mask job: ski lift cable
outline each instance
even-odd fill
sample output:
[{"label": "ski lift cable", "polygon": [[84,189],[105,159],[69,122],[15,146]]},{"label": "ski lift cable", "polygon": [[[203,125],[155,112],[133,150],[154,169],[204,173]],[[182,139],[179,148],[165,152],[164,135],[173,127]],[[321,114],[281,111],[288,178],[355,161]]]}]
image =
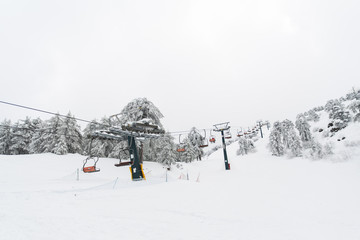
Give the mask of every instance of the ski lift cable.
[{"label": "ski lift cable", "polygon": [[[99,123],[95,121],[91,121],[83,119],[72,117],[71,117],[57,113],[52,112],[44,110],[37,108],[35,108],[18,104],[8,102],[0,100],[0,104],[1,103],[12,106],[29,110],[35,111],[52,115],[59,115],[57,116],[68,118],[72,118],[78,121],[95,124],[100,125],[106,127],[111,127],[110,125]],[[191,131],[177,131],[175,132],[168,132],[168,134],[173,134],[189,132]],[[116,113],[115,115],[117,115]],[[113,114],[112,116],[114,116]]]},{"label": "ski lift cable", "polygon": [[[79,118],[73,117],[71,117],[57,113],[52,112],[45,110],[40,109],[18,104],[12,103],[5,101],[0,100],[0,103],[12,106],[29,110],[35,111],[52,115],[57,115],[61,117],[67,118],[71,118],[76,120],[79,121],[87,123],[94,124],[106,127],[111,127],[110,125],[96,122],[97,121],[91,121]],[[167,132],[166,134],[174,135],[178,135],[184,133],[190,133],[191,131],[192,130],[189,130],[185,131],[179,131]],[[211,128],[203,128],[198,130],[210,131],[213,129]]]},{"label": "ski lift cable", "polygon": [[91,121],[78,118],[72,117],[71,117],[57,113],[52,112],[35,108],[22,105],[12,103],[0,100],[0,103],[7,104],[5,105],[10,105],[16,107],[22,108],[30,110],[44,113],[52,115],[57,115],[61,117],[70,118],[72,118],[78,121],[89,123],[97,124],[100,125],[110,127],[110,126],[105,124],[94,122],[96,121]]}]

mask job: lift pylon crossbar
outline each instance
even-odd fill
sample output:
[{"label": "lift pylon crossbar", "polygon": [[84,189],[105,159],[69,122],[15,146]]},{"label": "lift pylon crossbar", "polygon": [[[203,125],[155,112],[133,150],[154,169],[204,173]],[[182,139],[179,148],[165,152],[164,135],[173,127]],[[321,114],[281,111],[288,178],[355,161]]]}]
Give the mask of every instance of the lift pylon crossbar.
[{"label": "lift pylon crossbar", "polygon": [[230,126],[228,126],[229,122],[223,122],[225,123],[221,123],[213,125],[215,127],[214,131],[220,132],[226,130],[230,129]]}]

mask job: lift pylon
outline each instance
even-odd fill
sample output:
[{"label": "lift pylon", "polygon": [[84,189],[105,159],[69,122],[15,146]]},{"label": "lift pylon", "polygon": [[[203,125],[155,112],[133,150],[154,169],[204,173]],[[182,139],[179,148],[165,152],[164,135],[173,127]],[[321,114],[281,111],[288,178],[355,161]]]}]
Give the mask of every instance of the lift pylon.
[{"label": "lift pylon", "polygon": [[214,127],[215,127],[214,131],[219,132],[221,132],[222,137],[223,149],[224,156],[225,168],[226,170],[230,170],[230,163],[229,165],[227,154],[225,140],[224,131],[228,131],[230,129],[229,122],[225,122],[223,123],[215,124]]}]

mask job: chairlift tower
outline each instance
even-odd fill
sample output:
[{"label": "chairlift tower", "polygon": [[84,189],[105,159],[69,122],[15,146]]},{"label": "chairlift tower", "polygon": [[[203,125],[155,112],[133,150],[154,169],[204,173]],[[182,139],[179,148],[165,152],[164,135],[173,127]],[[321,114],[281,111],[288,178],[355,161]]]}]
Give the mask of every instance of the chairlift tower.
[{"label": "chairlift tower", "polygon": [[219,132],[221,132],[222,138],[223,150],[224,156],[225,168],[226,170],[230,170],[230,164],[229,164],[227,155],[226,146],[225,140],[224,131],[226,131],[230,129],[230,126],[228,126],[229,122],[224,122],[226,123],[222,123],[216,124],[213,126],[215,127],[214,131]]},{"label": "chairlift tower", "polygon": [[146,122],[139,121],[123,125],[114,127],[104,130],[99,130],[92,132],[91,136],[95,138],[115,140],[127,140],[129,148],[131,166],[130,167],[131,174],[132,180],[146,180],[142,165],[137,148],[136,143],[136,138],[143,139],[158,138],[166,132],[158,127],[159,126]]},{"label": "chairlift tower", "polygon": [[261,137],[262,139],[263,137],[262,126],[264,125],[262,121],[260,120],[258,121],[257,121],[259,129],[260,129]]}]

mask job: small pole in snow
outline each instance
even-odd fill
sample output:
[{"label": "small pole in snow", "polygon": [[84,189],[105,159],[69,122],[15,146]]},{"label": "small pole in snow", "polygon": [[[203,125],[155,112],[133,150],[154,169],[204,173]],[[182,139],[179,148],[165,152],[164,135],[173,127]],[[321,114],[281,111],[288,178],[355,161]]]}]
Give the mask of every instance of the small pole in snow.
[{"label": "small pole in snow", "polygon": [[189,180],[189,175],[187,171],[187,180]]},{"label": "small pole in snow", "polygon": [[168,171],[166,167],[166,182],[168,182],[168,177],[167,173]]},{"label": "small pole in snow", "polygon": [[115,181],[115,182],[113,186],[113,190],[114,189],[117,183],[118,179],[118,176],[116,180]]},{"label": "small pole in snow", "polygon": [[79,168],[77,168],[77,179],[75,180],[79,181]]}]

